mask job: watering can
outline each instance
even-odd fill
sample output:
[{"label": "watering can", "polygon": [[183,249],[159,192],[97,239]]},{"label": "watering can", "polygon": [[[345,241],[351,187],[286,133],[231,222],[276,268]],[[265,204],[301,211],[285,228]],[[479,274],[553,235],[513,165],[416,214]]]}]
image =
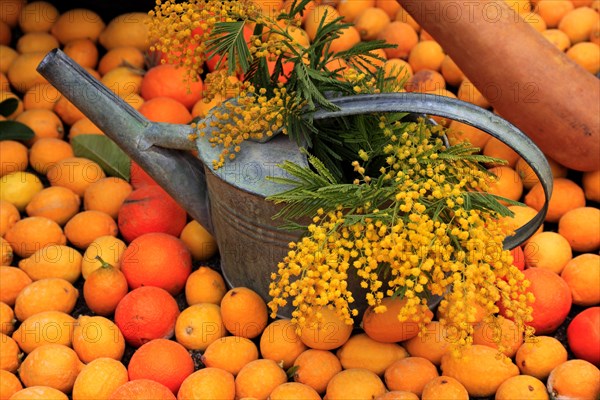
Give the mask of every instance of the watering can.
[{"label": "watering can", "polygon": [[[288,244],[300,238],[301,232],[283,230],[273,216],[280,210],[280,206],[266,200],[267,196],[282,192],[290,187],[265,179],[269,176],[286,176],[279,165],[287,160],[304,166],[308,165],[306,157],[295,142],[284,135],[277,135],[266,143],[244,141],[237,156],[216,171],[211,164],[221,152],[204,138],[189,140],[195,129],[189,125],[151,122],[88,73],[60,50],[56,49],[48,53],[38,66],[39,72],[135,161],[189,213],[215,236],[219,250],[222,273],[230,287],[243,286],[251,288],[268,301],[270,277],[289,250]],[[505,120],[490,112],[465,102],[441,96],[410,93],[391,93],[334,98],[330,100],[339,108],[334,111],[318,109],[311,116],[317,120],[369,113],[405,112],[417,115],[430,114],[460,121],[481,129],[509,145],[528,162],[542,183],[546,199],[550,198],[552,187],[551,170],[543,154],[528,137]],[[522,243],[535,232],[544,220],[548,205],[548,200],[538,215],[518,230],[515,235],[506,238],[505,248],[511,249]],[[363,292],[358,281],[353,282],[349,280],[349,288],[355,293]],[[289,318],[292,310],[285,308],[280,311],[280,315]],[[365,304],[356,304],[359,310],[366,308]],[[191,155],[195,149],[199,157]]]}]

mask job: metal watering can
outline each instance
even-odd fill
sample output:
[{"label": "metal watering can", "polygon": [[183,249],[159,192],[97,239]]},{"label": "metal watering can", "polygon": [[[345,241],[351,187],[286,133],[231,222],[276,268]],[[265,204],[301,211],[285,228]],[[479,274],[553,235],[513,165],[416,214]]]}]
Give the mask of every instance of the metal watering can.
[{"label": "metal watering can", "polygon": [[[279,229],[280,222],[272,219],[281,207],[265,200],[267,196],[285,191],[288,187],[264,179],[268,176],[284,176],[284,171],[277,166],[286,160],[307,166],[307,160],[294,142],[284,135],[278,135],[266,143],[245,141],[235,159],[215,171],[212,166],[220,151],[202,137],[193,141],[188,137],[195,132],[190,125],[151,122],[88,73],[60,50],[56,49],[48,53],[36,69],[40,73],[134,160],[194,218],[214,235],[218,244],[222,272],[230,287],[243,286],[252,288],[268,302],[270,275],[288,252],[288,243],[299,239],[301,233]],[[544,155],[528,137],[505,120],[490,112],[465,102],[445,97],[412,93],[392,93],[343,97],[331,100],[340,108],[335,111],[318,110],[312,115],[315,120],[369,113],[400,112],[435,115],[463,122],[479,128],[509,145],[528,162],[542,183],[547,202],[538,215],[505,241],[505,248],[512,249],[530,237],[543,222],[552,190],[552,173]],[[362,293],[358,280],[352,282],[349,278],[349,287],[355,293]],[[287,307],[279,312],[284,316],[290,317],[291,309]],[[360,304],[360,296],[356,296],[359,312],[367,306]],[[193,150],[198,151],[198,157],[191,155]]]}]

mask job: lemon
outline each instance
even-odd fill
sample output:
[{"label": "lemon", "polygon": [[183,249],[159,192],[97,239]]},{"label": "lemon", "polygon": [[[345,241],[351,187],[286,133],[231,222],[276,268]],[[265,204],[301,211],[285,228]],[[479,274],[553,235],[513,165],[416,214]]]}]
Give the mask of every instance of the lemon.
[{"label": "lemon", "polygon": [[0,199],[5,200],[11,203],[20,211],[24,211],[27,205],[35,195],[43,189],[43,185],[39,178],[35,175],[27,172],[18,171],[6,175],[0,178]]},{"label": "lemon", "polygon": [[185,226],[180,235],[180,238],[184,243],[192,255],[193,259],[199,261],[204,261],[209,259],[216,254],[218,249],[217,244],[214,238],[201,224],[194,220],[192,220]]}]

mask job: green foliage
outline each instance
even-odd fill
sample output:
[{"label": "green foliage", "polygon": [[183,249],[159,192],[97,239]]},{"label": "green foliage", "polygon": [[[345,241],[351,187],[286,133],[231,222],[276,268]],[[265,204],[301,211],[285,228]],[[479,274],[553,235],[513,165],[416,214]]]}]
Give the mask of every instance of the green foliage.
[{"label": "green foliage", "polygon": [[73,149],[75,156],[87,158],[98,163],[107,175],[121,178],[128,181],[130,176],[130,159],[111,139],[103,135],[80,135],[73,138],[72,143]]},{"label": "green foliage", "polygon": [[[0,140],[19,140],[23,141],[32,139],[35,135],[34,131],[24,124],[16,121],[9,120],[0,121]],[[0,103],[0,115],[7,117],[13,113],[18,107],[19,101],[15,98],[8,98]]]}]

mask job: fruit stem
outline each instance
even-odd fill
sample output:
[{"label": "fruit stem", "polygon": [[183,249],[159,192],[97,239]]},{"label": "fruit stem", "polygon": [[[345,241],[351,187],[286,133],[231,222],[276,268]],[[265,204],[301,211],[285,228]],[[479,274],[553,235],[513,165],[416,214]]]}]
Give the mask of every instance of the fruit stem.
[{"label": "fruit stem", "polygon": [[101,264],[101,268],[112,268],[113,266],[105,261],[98,255],[95,257]]}]

